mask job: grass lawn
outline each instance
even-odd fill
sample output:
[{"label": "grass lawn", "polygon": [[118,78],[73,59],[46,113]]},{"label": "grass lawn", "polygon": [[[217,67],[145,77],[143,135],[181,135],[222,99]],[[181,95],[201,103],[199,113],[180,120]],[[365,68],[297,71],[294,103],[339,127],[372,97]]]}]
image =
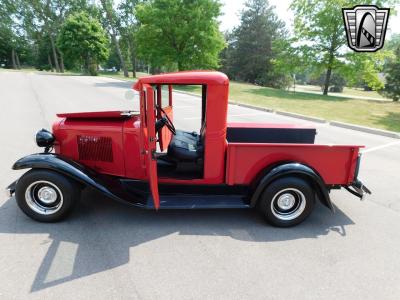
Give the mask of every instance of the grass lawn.
[{"label": "grass lawn", "polygon": [[[295,93],[281,90],[257,86],[245,83],[231,82],[230,87],[230,99],[236,102],[291,112],[323,118],[332,121],[339,121],[400,132],[400,103],[388,101],[369,101],[342,97],[330,96],[300,92]],[[174,88],[200,94],[200,88],[191,86],[178,86]]]}]

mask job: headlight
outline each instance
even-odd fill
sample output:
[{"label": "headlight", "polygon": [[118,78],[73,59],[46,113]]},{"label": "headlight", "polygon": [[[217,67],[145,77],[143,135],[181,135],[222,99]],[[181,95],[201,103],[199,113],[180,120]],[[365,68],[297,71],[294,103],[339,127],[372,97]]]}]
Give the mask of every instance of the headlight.
[{"label": "headlight", "polygon": [[53,146],[55,139],[54,135],[49,131],[45,129],[40,129],[36,134],[36,142],[39,147],[44,147],[48,148]]}]

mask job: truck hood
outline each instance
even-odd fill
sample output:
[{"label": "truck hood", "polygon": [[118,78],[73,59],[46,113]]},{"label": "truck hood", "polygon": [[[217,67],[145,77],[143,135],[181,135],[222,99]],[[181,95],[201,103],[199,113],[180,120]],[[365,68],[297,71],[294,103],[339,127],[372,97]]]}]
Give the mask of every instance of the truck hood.
[{"label": "truck hood", "polygon": [[87,112],[65,113],[60,113],[56,115],[61,118],[74,119],[104,119],[102,118],[111,119],[124,119],[133,115],[139,114],[139,112],[135,111],[105,111],[101,112]]}]

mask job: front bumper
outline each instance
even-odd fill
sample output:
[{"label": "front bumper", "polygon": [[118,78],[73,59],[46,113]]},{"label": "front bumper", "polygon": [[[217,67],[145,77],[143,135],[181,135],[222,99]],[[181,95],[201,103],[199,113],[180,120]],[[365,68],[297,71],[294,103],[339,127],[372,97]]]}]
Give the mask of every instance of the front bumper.
[{"label": "front bumper", "polygon": [[17,181],[17,180],[12,183],[6,188],[7,194],[10,197],[12,197],[15,192]]}]

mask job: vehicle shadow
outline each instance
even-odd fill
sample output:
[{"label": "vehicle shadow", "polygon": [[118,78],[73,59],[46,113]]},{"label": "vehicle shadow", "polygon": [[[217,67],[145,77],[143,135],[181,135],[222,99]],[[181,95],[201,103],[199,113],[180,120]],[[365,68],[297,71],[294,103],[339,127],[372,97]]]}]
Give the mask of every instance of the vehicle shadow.
[{"label": "vehicle shadow", "polygon": [[24,215],[17,206],[14,198],[8,199],[0,208],[0,233],[7,234],[48,234],[50,245],[31,285],[31,292],[37,291],[114,268],[129,263],[129,256],[130,248],[173,234],[203,236],[224,236],[245,242],[258,242],[267,243],[308,238],[315,238],[333,232],[346,237],[346,226],[354,224],[352,220],[337,208],[335,215],[319,204],[309,219],[296,227],[284,229],[268,226],[255,210],[176,210],[155,212],[126,206],[105,198],[93,191],[84,191],[82,199],[73,213],[67,220],[59,223],[47,224],[35,222]]}]

